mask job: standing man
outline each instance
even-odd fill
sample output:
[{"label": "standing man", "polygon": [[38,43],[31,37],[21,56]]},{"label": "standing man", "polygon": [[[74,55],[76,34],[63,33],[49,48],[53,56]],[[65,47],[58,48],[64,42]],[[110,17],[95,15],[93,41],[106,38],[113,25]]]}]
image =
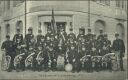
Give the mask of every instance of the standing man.
[{"label": "standing man", "polygon": [[34,49],[35,42],[33,33],[33,29],[30,27],[28,30],[28,34],[25,35],[25,41],[27,49],[28,51],[29,49],[30,48],[28,47],[33,46]]},{"label": "standing man", "polygon": [[[77,37],[77,44],[78,54],[81,50],[81,44],[84,43],[85,44],[85,29],[84,28],[80,28],[79,31],[79,33]],[[85,46],[86,46],[87,45],[85,45]]]},{"label": "standing man", "polygon": [[19,53],[21,49],[21,45],[23,44],[23,36],[20,32],[20,30],[21,29],[17,28],[17,33],[14,35],[13,40],[15,48],[16,54],[21,54]]},{"label": "standing man", "polygon": [[122,39],[119,39],[119,34],[117,32],[115,35],[115,39],[116,38],[113,42],[112,48],[115,53],[116,53],[119,63],[121,71],[124,71],[123,64],[123,59],[125,51],[125,47],[124,43]]},{"label": "standing man", "polygon": [[99,55],[99,56],[103,56],[104,55],[103,50],[104,41],[104,37],[103,30],[102,29],[98,30],[100,31],[100,34],[97,38],[97,47]]},{"label": "standing man", "polygon": [[44,50],[44,48],[46,44],[45,43],[45,39],[43,35],[42,34],[42,30],[38,30],[37,40],[35,46],[36,50],[38,47],[39,46],[41,46]]},{"label": "standing man", "polygon": [[97,40],[101,39],[102,41],[104,39],[103,30],[101,27],[99,31],[100,32],[99,37],[98,35]]},{"label": "standing man", "polygon": [[86,51],[87,55],[91,55],[92,54],[91,51],[91,44],[93,36],[92,32],[91,34],[91,29],[89,27],[88,32],[86,36],[86,41],[85,39],[87,46],[87,47]]},{"label": "standing man", "polygon": [[69,43],[73,41],[74,42],[76,42],[76,36],[73,32],[73,30],[74,29],[70,28],[70,33],[68,35],[68,41]]},{"label": "standing man", "polygon": [[92,32],[91,34],[91,30],[92,29],[88,28],[88,32],[86,36],[87,43],[88,42],[91,40],[92,40],[93,36]]},{"label": "standing man", "polygon": [[49,45],[50,47],[51,40],[53,39],[54,35],[52,32],[52,31],[49,27],[47,30],[47,34],[45,36],[45,40],[47,48]]},{"label": "standing man", "polygon": [[7,70],[8,72],[12,71],[13,67],[14,68],[13,64],[15,64],[13,62],[16,55],[14,52],[14,50],[13,41],[10,40],[10,36],[8,35],[6,35],[6,41],[3,42],[1,48],[2,51],[5,51],[5,56],[9,56],[8,55],[12,58],[11,59],[9,66],[9,69]]}]

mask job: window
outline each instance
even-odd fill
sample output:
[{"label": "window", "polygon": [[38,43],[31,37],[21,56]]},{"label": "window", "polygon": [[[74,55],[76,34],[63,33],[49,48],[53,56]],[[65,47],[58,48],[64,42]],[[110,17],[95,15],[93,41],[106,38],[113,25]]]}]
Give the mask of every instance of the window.
[{"label": "window", "polygon": [[[62,28],[65,30],[66,28],[66,22],[56,22],[57,32],[59,33]],[[48,29],[52,28],[51,27],[51,22],[44,22],[45,27]]]},{"label": "window", "polygon": [[101,3],[106,5],[110,5],[110,0],[91,0],[97,2],[97,3]]},{"label": "window", "polygon": [[120,0],[116,0],[116,7],[121,7]]},{"label": "window", "polygon": [[10,0],[8,0],[7,3],[7,9],[10,9]]},{"label": "window", "polygon": [[19,0],[15,1],[17,0],[13,1],[13,7],[15,7],[19,5],[25,1],[23,0],[21,0],[17,1]]},{"label": "window", "polygon": [[104,33],[106,31],[105,26],[106,28],[106,24],[105,21],[101,20],[97,20],[94,25],[95,27],[95,34],[99,35],[99,29],[103,29]]}]

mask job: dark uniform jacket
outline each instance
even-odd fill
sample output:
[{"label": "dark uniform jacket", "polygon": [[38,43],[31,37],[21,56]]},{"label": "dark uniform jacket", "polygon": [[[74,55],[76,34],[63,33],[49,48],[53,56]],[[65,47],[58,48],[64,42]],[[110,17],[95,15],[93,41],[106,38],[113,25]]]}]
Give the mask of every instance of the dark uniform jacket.
[{"label": "dark uniform jacket", "polygon": [[11,55],[12,53],[12,56],[14,52],[14,48],[13,41],[9,40],[10,41],[4,41],[2,44],[1,49],[5,49],[6,53],[7,54]]},{"label": "dark uniform jacket", "polygon": [[13,43],[14,41],[15,48],[17,48],[17,46],[21,46],[23,43],[23,35],[21,34],[15,34],[13,38]]},{"label": "dark uniform jacket", "polygon": [[35,43],[35,42],[31,40],[34,40],[34,35],[32,34],[28,34],[26,35],[25,36],[25,42],[27,46],[27,48],[28,50],[31,45],[34,49]]},{"label": "dark uniform jacket", "polygon": [[125,46],[123,40],[119,39],[117,39],[113,41],[112,49],[115,51],[121,51],[121,53],[124,53],[125,51]]},{"label": "dark uniform jacket", "polygon": [[76,41],[76,37],[74,33],[70,33],[69,35],[68,33],[68,40],[73,39],[71,40]]}]

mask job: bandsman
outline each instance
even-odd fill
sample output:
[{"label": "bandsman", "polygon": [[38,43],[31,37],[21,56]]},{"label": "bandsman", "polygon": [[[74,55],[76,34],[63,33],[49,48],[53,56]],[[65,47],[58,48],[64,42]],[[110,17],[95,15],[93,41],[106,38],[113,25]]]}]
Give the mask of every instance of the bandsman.
[{"label": "bandsman", "polygon": [[14,48],[13,41],[10,40],[10,36],[8,35],[6,35],[6,41],[3,42],[1,48],[2,51],[5,51],[5,56],[9,56],[8,55],[11,57],[10,66],[8,70],[7,71],[9,72],[13,70],[11,69],[14,69],[13,63],[14,64],[13,62],[16,55],[14,51]]},{"label": "bandsman", "polygon": [[25,35],[25,42],[27,49],[28,50],[30,46],[34,48],[35,46],[35,41],[33,33],[33,29],[30,27],[28,30],[28,34]]},{"label": "bandsman", "polygon": [[85,29],[84,28],[80,28],[79,31],[79,33],[77,37],[77,42],[80,43],[85,41]]},{"label": "bandsman", "polygon": [[102,41],[104,38],[103,29],[101,27],[99,31],[100,32],[99,37],[98,35],[97,40],[101,39]]},{"label": "bandsman", "polygon": [[38,33],[37,38],[37,40],[35,46],[36,49],[38,46],[42,46],[43,49],[46,47],[45,38],[41,33],[42,33],[42,30],[38,30],[39,35]]},{"label": "bandsman", "polygon": [[70,33],[68,35],[68,42],[67,40],[68,43],[73,42],[77,43],[76,42],[76,36],[73,32],[73,30],[74,29],[70,28]]},{"label": "bandsman", "polygon": [[86,36],[85,35],[86,39],[85,41],[87,45],[86,52],[87,55],[92,55],[91,50],[91,43],[92,45],[91,41],[92,43],[93,33],[92,35],[91,30],[92,29],[88,28],[88,32]]},{"label": "bandsman", "polygon": [[22,46],[20,45],[23,45],[23,36],[20,32],[20,30],[21,29],[17,28],[17,33],[14,35],[13,40],[15,48],[16,54],[20,54],[20,51]]},{"label": "bandsman", "polygon": [[103,47],[103,51],[104,55],[110,53],[111,51],[110,52],[111,48],[110,50],[111,45],[111,41],[109,39],[108,41],[108,36],[109,35],[105,34],[104,35]]},{"label": "bandsman", "polygon": [[50,68],[53,72],[54,71],[56,70],[57,62],[57,56],[56,52],[53,47],[54,46],[53,43],[50,43],[50,45],[47,50],[46,53],[47,51],[48,57],[48,64],[49,70]]},{"label": "bandsman", "polygon": [[125,51],[125,47],[124,43],[122,39],[119,39],[119,34],[117,32],[115,35],[115,39],[116,38],[113,42],[112,48],[115,53],[116,53],[117,59],[118,59],[121,71],[124,71],[123,62],[123,58],[125,54],[124,55]]}]

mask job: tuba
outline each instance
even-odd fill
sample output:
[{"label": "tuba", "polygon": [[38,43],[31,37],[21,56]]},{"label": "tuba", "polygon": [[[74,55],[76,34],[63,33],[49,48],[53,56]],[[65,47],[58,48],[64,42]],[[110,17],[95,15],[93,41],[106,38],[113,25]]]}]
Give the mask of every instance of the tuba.
[{"label": "tuba", "polygon": [[17,55],[14,59],[14,67],[17,67],[18,63],[19,65],[23,57],[24,54],[25,56],[25,53],[24,53]]},{"label": "tuba", "polygon": [[12,58],[8,55],[3,54],[2,56],[1,69],[4,70],[8,70],[10,66],[11,59]]},{"label": "tuba", "polygon": [[33,62],[33,57],[34,59],[33,55],[36,54],[34,52],[29,55],[28,56],[25,60],[25,67],[31,66],[32,68]]},{"label": "tuba", "polygon": [[41,63],[44,59],[41,55],[43,53],[40,51],[37,56],[36,59],[38,64],[40,65]]}]

